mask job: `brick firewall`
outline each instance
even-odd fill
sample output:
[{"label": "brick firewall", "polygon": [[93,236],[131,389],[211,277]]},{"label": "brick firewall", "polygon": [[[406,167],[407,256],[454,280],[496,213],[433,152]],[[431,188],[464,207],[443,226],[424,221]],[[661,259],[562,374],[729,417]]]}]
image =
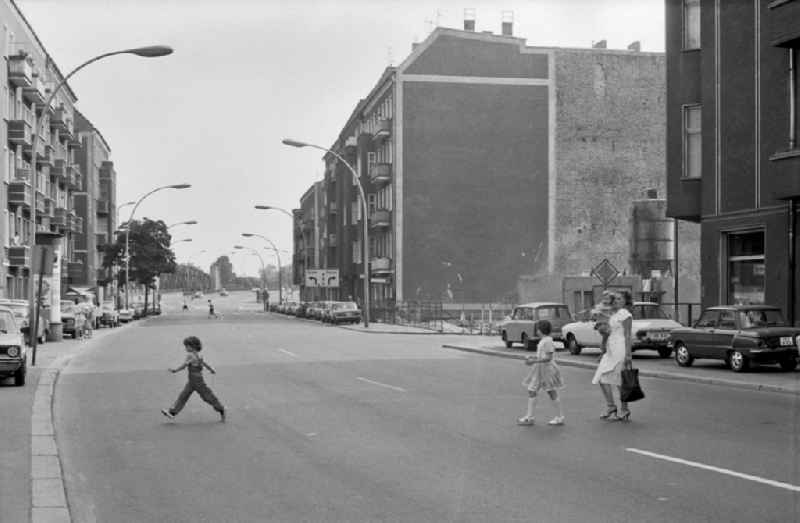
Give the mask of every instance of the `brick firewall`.
[{"label": "brick firewall", "polygon": [[[424,298],[440,299],[449,281],[458,301],[487,301],[500,299],[514,292],[518,276],[531,268],[531,259],[520,255],[533,253],[539,245],[547,245],[548,145],[548,94],[546,86],[527,86],[408,82],[404,86],[403,157],[404,197],[404,299]],[[463,287],[456,281],[455,272],[461,273],[464,279]],[[442,261],[452,261],[452,267],[443,266]],[[539,263],[547,263],[544,254]]]}]

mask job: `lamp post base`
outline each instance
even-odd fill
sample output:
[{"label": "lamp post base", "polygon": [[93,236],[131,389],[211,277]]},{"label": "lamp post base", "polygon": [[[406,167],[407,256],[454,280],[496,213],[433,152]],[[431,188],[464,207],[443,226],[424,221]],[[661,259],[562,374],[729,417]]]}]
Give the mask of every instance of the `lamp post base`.
[{"label": "lamp post base", "polygon": [[51,322],[49,325],[48,341],[63,341],[63,327],[62,323],[58,322],[58,323]]}]

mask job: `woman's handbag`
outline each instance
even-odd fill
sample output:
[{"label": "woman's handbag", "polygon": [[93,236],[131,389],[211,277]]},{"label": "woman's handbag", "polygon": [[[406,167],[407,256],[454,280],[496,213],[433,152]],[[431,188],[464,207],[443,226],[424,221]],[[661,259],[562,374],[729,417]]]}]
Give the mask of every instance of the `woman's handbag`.
[{"label": "woman's handbag", "polygon": [[621,370],[621,376],[620,397],[622,402],[633,402],[645,398],[645,395],[639,383],[638,374],[639,371],[631,366],[627,366]]}]

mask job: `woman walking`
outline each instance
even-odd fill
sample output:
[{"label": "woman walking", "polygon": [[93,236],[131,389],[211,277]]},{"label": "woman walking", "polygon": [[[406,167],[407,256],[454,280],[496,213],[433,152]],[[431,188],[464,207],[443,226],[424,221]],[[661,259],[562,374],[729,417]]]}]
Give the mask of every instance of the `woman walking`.
[{"label": "woman walking", "polygon": [[632,340],[631,335],[632,317],[629,311],[625,308],[626,300],[621,294],[615,292],[611,294],[610,304],[612,313],[608,321],[609,329],[606,352],[602,356],[592,382],[599,385],[607,404],[607,409],[601,417],[603,419],[629,421],[631,413],[626,402],[621,401],[619,412],[616,405],[613,392],[614,387],[619,388],[621,384],[621,371],[626,366],[630,366],[632,360],[631,354]]}]

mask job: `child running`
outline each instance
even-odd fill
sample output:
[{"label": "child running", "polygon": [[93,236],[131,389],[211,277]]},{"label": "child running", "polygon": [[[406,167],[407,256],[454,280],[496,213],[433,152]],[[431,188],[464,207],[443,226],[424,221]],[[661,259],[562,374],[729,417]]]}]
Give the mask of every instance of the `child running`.
[{"label": "child running", "polygon": [[167,369],[173,374],[187,368],[188,372],[188,381],[171,408],[160,410],[166,417],[173,419],[183,408],[193,392],[197,392],[203,400],[212,406],[220,415],[221,421],[225,422],[225,409],[205,382],[202,373],[203,367],[207,368],[213,375],[217,372],[199,356],[202,346],[201,342],[196,336],[190,336],[182,340],[187,353],[186,360],[181,366],[174,369]]},{"label": "child running", "polygon": [[527,386],[528,394],[528,402],[526,415],[518,419],[518,425],[534,425],[534,413],[538,392],[545,389],[557,408],[557,416],[549,421],[549,425],[563,425],[565,420],[563,415],[561,403],[557,389],[562,388],[563,384],[559,368],[554,361],[555,346],[551,336],[552,326],[548,320],[540,320],[537,325],[537,330],[541,337],[537,347],[536,357],[530,356],[526,359],[526,365],[533,367],[523,382],[523,386]]}]

